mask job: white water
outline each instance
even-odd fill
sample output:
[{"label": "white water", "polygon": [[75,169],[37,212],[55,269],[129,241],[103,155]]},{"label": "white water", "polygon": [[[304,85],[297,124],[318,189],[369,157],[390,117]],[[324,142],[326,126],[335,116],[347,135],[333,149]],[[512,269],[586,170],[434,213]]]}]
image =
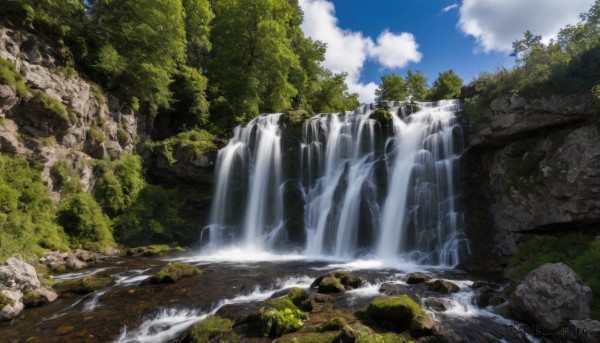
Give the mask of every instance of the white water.
[{"label": "white water", "polygon": [[[435,266],[455,266],[468,247],[462,231],[463,219],[455,204],[458,196],[459,159],[463,151],[462,132],[454,114],[461,109],[459,102],[454,100],[435,103],[418,103],[420,110],[411,114],[408,107],[396,104],[389,109],[394,118],[386,124],[373,119],[371,106],[364,106],[353,112],[317,115],[305,121],[299,155],[283,155],[281,144],[281,114],[262,115],[245,126],[237,127],[229,144],[219,152],[217,164],[217,181],[212,205],[211,222],[208,228],[209,238],[202,237],[206,251],[212,252],[233,245],[248,251],[273,251],[280,241],[288,237],[280,234],[287,229],[283,191],[285,182],[298,182],[304,197],[291,200],[304,202],[303,222],[306,233],[306,243],[294,242],[302,245],[305,256],[351,260],[359,257],[371,260]],[[283,167],[289,159],[299,159],[300,170],[288,171],[292,179],[282,181]]]}]

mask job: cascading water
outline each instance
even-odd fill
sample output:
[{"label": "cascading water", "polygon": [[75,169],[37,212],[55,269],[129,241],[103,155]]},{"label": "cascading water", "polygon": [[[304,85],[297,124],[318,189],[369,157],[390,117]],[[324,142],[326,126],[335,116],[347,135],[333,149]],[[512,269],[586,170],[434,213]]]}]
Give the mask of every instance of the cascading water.
[{"label": "cascading water", "polygon": [[459,159],[464,149],[461,129],[454,114],[460,110],[460,102],[451,100],[434,103],[418,103],[421,110],[412,112],[416,105],[390,104],[391,119],[373,117],[382,113],[373,111],[371,106],[364,106],[353,112],[317,115],[304,122],[299,155],[281,155],[281,129],[284,125],[281,115],[265,115],[234,131],[234,136],[228,145],[220,151],[217,163],[217,182],[212,209],[209,244],[214,249],[233,242],[257,249],[272,249],[281,238],[279,234],[285,227],[283,184],[281,179],[283,164],[287,159],[300,159],[300,169],[288,173],[291,181],[297,181],[304,194],[304,225],[306,232],[305,255],[350,258],[368,255],[381,259],[400,259],[421,264],[454,266],[459,262],[460,253],[468,247],[462,233],[463,217],[456,207],[458,193]]},{"label": "cascading water", "polygon": [[275,236],[283,224],[282,194],[280,189],[281,181],[281,156],[279,120],[281,114],[271,114],[256,118],[245,126],[236,127],[232,138],[227,146],[219,151],[217,162],[217,182],[211,210],[211,224],[209,228],[209,248],[217,248],[230,243],[241,243],[249,248],[258,249],[271,248],[263,242],[274,241],[269,236]]}]

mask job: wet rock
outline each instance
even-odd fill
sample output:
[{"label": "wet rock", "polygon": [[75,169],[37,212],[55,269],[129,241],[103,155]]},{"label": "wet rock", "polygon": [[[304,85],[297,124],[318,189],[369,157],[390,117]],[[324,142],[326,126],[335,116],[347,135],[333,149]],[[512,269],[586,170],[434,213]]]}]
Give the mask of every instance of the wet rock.
[{"label": "wet rock", "polygon": [[350,274],[342,272],[331,272],[318,278],[311,284],[310,288],[318,288],[318,293],[342,293],[349,290],[361,287],[363,283],[361,279]]},{"label": "wet rock", "polygon": [[431,282],[427,283],[429,290],[439,293],[444,294],[449,294],[458,292],[460,289],[457,285],[451,282],[444,280],[436,280]]},{"label": "wet rock", "polygon": [[317,294],[311,294],[311,298],[313,299],[315,303],[329,303],[332,299],[333,298],[329,295],[320,293],[315,293]]},{"label": "wet rock", "polygon": [[304,325],[304,322],[308,317],[306,313],[297,308],[289,297],[282,297],[280,298],[267,300],[264,305],[260,310],[260,315],[255,321],[254,325],[258,327],[264,336],[272,338],[280,337],[284,334],[296,331]]},{"label": "wet rock", "polygon": [[0,284],[8,288],[17,288],[21,290],[35,289],[40,287],[41,285],[40,281],[34,268],[30,265],[14,257],[10,257],[0,268]]},{"label": "wet rock", "polygon": [[151,282],[158,283],[171,283],[175,282],[180,279],[186,277],[190,277],[198,275],[201,275],[202,271],[194,266],[176,262],[169,264],[161,269],[156,275],[151,278]]},{"label": "wet rock", "polygon": [[517,317],[526,322],[539,324],[549,327],[557,327],[562,324],[566,324],[570,320],[583,320],[591,318],[590,306],[592,299],[592,292],[590,288],[584,285],[574,271],[561,262],[554,264],[545,264],[534,270],[525,276],[522,281],[515,289],[510,298],[510,308]]},{"label": "wet rock", "polygon": [[426,282],[431,280],[432,278],[426,275],[418,273],[412,273],[407,275],[407,278],[406,283],[409,284],[418,284]]},{"label": "wet rock", "polygon": [[300,310],[308,312],[312,311],[313,307],[308,293],[303,289],[296,287],[290,289],[287,295],[292,301]]},{"label": "wet rock", "polygon": [[599,321],[587,319],[588,320],[573,320],[569,321],[568,326],[569,337],[579,342],[586,343],[595,343],[600,342],[600,323]]},{"label": "wet rock", "polygon": [[255,316],[259,313],[259,307],[250,303],[245,303],[241,304],[229,304],[221,307],[214,315],[221,317],[226,318],[232,321],[236,326],[246,324]]},{"label": "wet rock", "polygon": [[424,303],[427,307],[431,309],[439,312],[443,312],[447,310],[449,308],[448,303],[445,299],[433,298],[427,298]]},{"label": "wet rock", "polygon": [[226,342],[234,341],[235,336],[231,331],[233,324],[231,320],[217,316],[211,315],[193,326],[189,331],[192,343]]},{"label": "wet rock", "polygon": [[23,302],[26,307],[35,307],[45,305],[54,302],[58,297],[57,293],[51,290],[43,288],[39,288],[35,290],[31,290],[24,294],[23,298]]},{"label": "wet rock", "polygon": [[112,247],[108,246],[104,249],[103,254],[104,255],[108,257],[114,257],[119,256],[121,255],[121,251]]},{"label": "wet rock", "polygon": [[93,292],[107,287],[111,285],[114,281],[114,277],[105,275],[91,275],[75,279],[64,281],[53,286],[54,289],[59,293],[60,297],[68,297],[72,296],[76,294],[85,294]]},{"label": "wet rock", "polygon": [[413,337],[420,338],[418,337],[429,336],[434,333],[434,328],[436,324],[435,320],[431,318],[424,316],[419,316],[412,319],[410,323],[410,331]]},{"label": "wet rock", "polygon": [[23,293],[19,290],[2,290],[0,293],[0,321],[10,320],[15,318],[24,310],[24,305],[22,301]]},{"label": "wet rock", "polygon": [[316,331],[320,332],[335,331],[341,330],[347,325],[347,321],[342,317],[337,317],[327,321],[327,322],[321,325],[316,328]]},{"label": "wet rock", "polygon": [[395,330],[403,330],[409,328],[412,319],[419,316],[425,316],[426,314],[416,302],[406,295],[402,295],[398,296],[387,296],[376,298],[371,301],[366,311],[367,315],[380,324]]},{"label": "wet rock", "polygon": [[380,287],[379,292],[387,295],[407,295],[415,301],[420,303],[421,296],[417,292],[414,286],[408,286],[403,284],[387,283],[383,283]]},{"label": "wet rock", "polygon": [[[493,291],[497,290],[501,287],[500,286],[495,284],[483,281],[475,281],[471,286],[472,289],[490,289]],[[482,292],[486,293],[489,291],[483,291]]]},{"label": "wet rock", "polygon": [[71,325],[61,325],[55,330],[55,334],[58,336],[62,336],[67,334],[71,332],[75,329],[75,327]]},{"label": "wet rock", "polygon": [[65,266],[70,269],[75,270],[79,270],[83,269],[87,267],[86,263],[80,260],[70,253],[67,258],[65,260]]}]

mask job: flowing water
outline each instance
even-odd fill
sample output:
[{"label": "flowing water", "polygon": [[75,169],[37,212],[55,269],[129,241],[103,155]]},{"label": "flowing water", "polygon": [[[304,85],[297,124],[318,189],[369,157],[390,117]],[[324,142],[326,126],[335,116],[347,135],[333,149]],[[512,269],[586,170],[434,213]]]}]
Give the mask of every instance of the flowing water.
[{"label": "flowing water", "polygon": [[[281,152],[283,117],[279,114],[264,115],[243,126],[237,127],[229,144],[218,153],[216,189],[212,207],[207,250],[212,251],[233,244],[256,250],[273,250],[284,236],[278,233],[286,227],[288,210],[284,204],[283,191],[286,182],[297,182],[302,191],[304,208],[303,225],[307,237],[302,250],[307,256],[324,256],[348,259],[366,256],[430,265],[454,266],[459,263],[460,255],[468,252],[468,244],[463,234],[463,217],[456,204],[459,191],[460,158],[464,149],[462,129],[457,122],[456,113],[461,110],[459,101],[450,100],[416,105],[390,104],[391,120],[376,120],[372,106],[364,106],[352,112],[316,115],[303,123],[299,154]],[[300,170],[285,171],[292,178],[282,181],[283,167],[298,164]]]}]

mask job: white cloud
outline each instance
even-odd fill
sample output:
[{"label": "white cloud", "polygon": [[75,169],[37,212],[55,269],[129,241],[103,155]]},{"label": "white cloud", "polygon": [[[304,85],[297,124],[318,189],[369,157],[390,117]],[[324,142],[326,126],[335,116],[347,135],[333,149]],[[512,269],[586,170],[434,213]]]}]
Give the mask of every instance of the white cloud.
[{"label": "white cloud", "polygon": [[458,4],[457,3],[453,3],[455,4],[452,4],[443,8],[442,11],[442,12],[446,13],[450,11],[451,10],[458,8]]},{"label": "white cloud", "polygon": [[377,86],[374,82],[364,84],[359,81],[365,62],[369,59],[374,60],[382,66],[388,68],[402,68],[410,62],[420,62],[421,56],[415,38],[412,34],[408,33],[395,34],[386,30],[379,35],[376,44],[371,37],[366,37],[360,32],[340,29],[334,5],[330,0],[300,0],[299,2],[304,12],[304,20],[302,27],[304,34],[314,39],[319,40],[327,44],[327,50],[323,66],[335,73],[346,72],[348,76],[347,82],[350,92],[358,92],[360,101],[366,103],[373,102],[375,98],[374,92]]},{"label": "white cloud", "polygon": [[579,20],[579,14],[587,11],[595,0],[463,0],[460,10],[459,28],[466,34],[475,37],[479,45],[485,52],[496,51],[511,51],[513,41],[522,37],[525,31],[529,30],[534,34],[543,36],[543,41],[548,42],[551,38],[555,38],[561,28],[569,24],[576,24]]}]

